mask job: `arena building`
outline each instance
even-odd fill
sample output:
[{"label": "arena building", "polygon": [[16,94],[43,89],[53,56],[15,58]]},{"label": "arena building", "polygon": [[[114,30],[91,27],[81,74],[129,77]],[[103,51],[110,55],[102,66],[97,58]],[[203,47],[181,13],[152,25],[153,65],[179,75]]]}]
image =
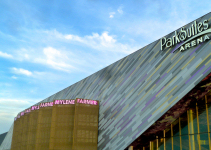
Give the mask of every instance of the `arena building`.
[{"label": "arena building", "polygon": [[[54,109],[55,100],[74,100],[77,98],[82,98],[90,100],[96,100],[99,105],[99,109],[97,145],[97,150],[122,150],[126,149],[143,150],[211,150],[210,130],[211,126],[211,42],[211,12],[205,15],[148,45],[78,82],[47,98],[33,106],[49,106],[48,109]],[[75,130],[73,125],[71,131],[76,131],[75,136],[72,134],[67,135],[66,144],[74,138],[79,146],[83,146],[84,142],[89,146],[95,140],[88,140],[92,130],[83,128],[79,130]],[[16,123],[17,119],[11,127],[1,145],[0,150],[6,150],[13,149],[13,137],[16,137]],[[62,136],[55,136],[57,138],[52,138],[48,134],[45,143],[47,148],[39,148],[44,150],[49,149],[62,149],[58,145],[63,142],[58,143],[52,139],[62,140]],[[49,132],[57,130],[55,124],[59,124],[61,120],[57,117],[53,117],[53,110],[49,115],[51,116],[48,124]],[[25,141],[33,136],[26,135],[25,131],[19,127],[18,133],[23,134]],[[87,146],[75,148],[70,146],[70,149],[91,150],[93,149]],[[31,142],[38,142],[38,146],[40,145],[37,136]],[[69,116],[74,116],[76,112],[74,113],[69,112]],[[57,148],[52,148],[51,145],[57,145]],[[72,117],[76,123],[77,117]],[[80,134],[85,130],[87,134]],[[65,110],[68,112],[75,108]],[[68,107],[74,106],[69,103]],[[80,104],[84,106],[91,104]],[[39,126],[39,122],[34,124]],[[28,124],[25,128],[30,128]],[[78,133],[81,138],[77,138]],[[84,119],[90,120],[90,117]],[[52,124],[52,120],[54,120],[54,125]],[[66,134],[61,132],[62,135]]]}]

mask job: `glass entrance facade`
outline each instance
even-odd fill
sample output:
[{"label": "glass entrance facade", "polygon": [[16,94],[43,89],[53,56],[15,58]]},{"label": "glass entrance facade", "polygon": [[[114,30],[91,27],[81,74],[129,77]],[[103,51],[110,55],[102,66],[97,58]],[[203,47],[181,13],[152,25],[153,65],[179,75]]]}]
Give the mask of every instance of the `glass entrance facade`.
[{"label": "glass entrance facade", "polygon": [[140,147],[140,150],[210,150],[211,148],[211,140],[210,142],[211,137],[210,133],[211,125],[211,91],[209,94],[205,95],[203,99],[192,104],[191,103],[191,108],[185,113],[182,115],[170,125],[160,134],[156,135],[156,139],[153,140],[148,142],[148,145],[144,147]]}]

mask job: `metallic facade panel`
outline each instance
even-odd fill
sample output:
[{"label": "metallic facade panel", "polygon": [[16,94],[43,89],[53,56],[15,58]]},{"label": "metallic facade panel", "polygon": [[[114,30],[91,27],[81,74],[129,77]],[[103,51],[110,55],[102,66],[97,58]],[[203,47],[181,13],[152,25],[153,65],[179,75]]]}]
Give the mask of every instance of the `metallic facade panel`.
[{"label": "metallic facade panel", "polygon": [[73,141],[73,150],[97,150],[98,132],[98,121],[99,105],[90,105],[79,103],[77,102],[81,100],[80,99],[76,99],[75,108],[74,128]]},{"label": "metallic facade panel", "polygon": [[30,112],[29,115],[28,130],[28,139],[27,143],[28,142],[27,146],[27,150],[35,150],[36,142],[37,129],[38,123],[39,110],[34,110]]},{"label": "metallic facade panel", "polygon": [[28,142],[29,127],[28,122],[29,124],[29,114],[25,114],[23,118],[23,124],[22,128],[23,126],[22,134],[21,149],[22,150],[27,150]]},{"label": "metallic facade panel", "polygon": [[50,150],[72,150],[73,138],[74,121],[75,105],[54,105],[53,107],[52,118],[51,129],[50,138],[51,136],[50,143]]},{"label": "metallic facade panel", "polygon": [[39,109],[38,120],[36,137],[36,141],[35,150],[45,150],[49,149],[50,141],[51,125],[52,113],[53,107],[44,107]]},{"label": "metallic facade panel", "polygon": [[97,101],[93,100],[81,99],[76,100],[55,100],[54,102],[46,103],[42,103],[38,106],[32,106],[31,109],[28,109],[20,113],[14,123],[14,129],[12,142],[11,149],[14,150],[73,150],[86,149],[91,150],[97,149],[98,127],[98,120],[99,106]]}]

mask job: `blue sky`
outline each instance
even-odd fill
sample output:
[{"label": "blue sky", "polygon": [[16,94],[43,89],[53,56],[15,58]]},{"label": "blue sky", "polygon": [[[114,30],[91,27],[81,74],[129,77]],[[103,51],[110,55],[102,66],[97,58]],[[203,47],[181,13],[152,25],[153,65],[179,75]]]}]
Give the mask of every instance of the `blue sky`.
[{"label": "blue sky", "polygon": [[0,133],[8,131],[17,113],[82,79],[86,77],[141,48],[205,14],[210,12],[211,5],[210,1],[186,0],[188,1],[180,0],[171,1],[165,0],[137,0],[127,1],[85,0],[70,1],[64,0],[47,0],[43,1],[39,0],[33,1],[11,0],[0,1],[0,100]]}]

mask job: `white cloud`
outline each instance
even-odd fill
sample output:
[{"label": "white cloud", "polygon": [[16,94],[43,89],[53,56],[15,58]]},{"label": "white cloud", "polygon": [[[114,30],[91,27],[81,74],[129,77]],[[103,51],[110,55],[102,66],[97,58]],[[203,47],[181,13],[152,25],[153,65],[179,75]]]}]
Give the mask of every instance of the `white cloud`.
[{"label": "white cloud", "polygon": [[71,40],[73,39],[73,35],[66,35],[65,38]]},{"label": "white cloud", "polygon": [[123,7],[124,6],[120,6],[117,11],[121,14],[123,14],[123,9],[122,11]]},{"label": "white cloud", "polygon": [[55,69],[56,69],[69,72],[70,70],[74,68],[72,65],[70,65],[69,59],[67,55],[67,54],[61,52],[61,51],[51,47],[48,47],[43,49],[43,53],[45,57],[43,58],[36,58],[35,61],[36,62],[48,65]]},{"label": "white cloud", "polygon": [[0,82],[0,86],[9,87],[13,86],[11,85],[13,84],[2,82]]},{"label": "white cloud", "polygon": [[5,98],[0,98],[0,116],[1,124],[0,133],[6,132],[10,129],[9,128],[14,120],[14,119],[17,115],[19,113],[28,108],[36,103],[40,101],[40,99],[27,99]]},{"label": "white cloud", "polygon": [[21,68],[17,68],[13,67],[12,70],[12,72],[16,74],[20,74],[28,76],[31,76],[32,74],[33,73],[29,71]]},{"label": "white cloud", "polygon": [[115,12],[110,12],[109,14],[109,18],[113,18],[115,14]]},{"label": "white cloud", "polygon": [[26,99],[28,100],[24,99],[18,99],[4,98],[2,99],[1,97],[0,102],[0,117],[3,118],[7,118],[8,115],[13,117],[13,118],[20,112],[31,106],[37,102],[41,100],[35,99],[30,99],[32,100]]},{"label": "white cloud", "polygon": [[30,57],[34,57],[37,55],[35,54],[31,55],[31,52],[33,51],[37,53],[38,51],[36,47],[36,50],[32,50],[34,48],[30,48],[26,46],[28,48],[24,48],[14,49],[13,52],[13,56],[16,56],[12,59],[20,61],[32,61],[30,59],[32,58]]},{"label": "white cloud", "polygon": [[[17,68],[13,67],[12,69],[11,67],[11,72],[18,75],[25,75],[33,78],[36,79],[42,80],[46,80],[46,76],[48,76],[48,80],[56,79],[57,76],[58,78],[58,74],[53,74],[49,72],[43,72],[35,71],[31,72],[31,71],[20,68]],[[10,78],[17,80],[15,79],[18,79],[18,77],[14,75]],[[10,84],[6,83],[2,84],[5,86],[11,86]],[[1,86],[1,82],[0,84]]]},{"label": "white cloud", "polygon": [[5,53],[0,51],[0,57],[8,58],[12,58],[14,57],[10,54]]},{"label": "white cloud", "polygon": [[29,59],[29,55],[28,54],[24,54],[24,57],[27,59]]},{"label": "white cloud", "polygon": [[[51,31],[45,32],[54,37],[54,40],[57,41],[57,40],[62,41],[64,46],[66,43],[66,48],[59,49],[51,46],[43,48],[41,53],[36,50],[30,50],[26,53],[29,55],[30,59],[26,60],[34,63],[38,63],[46,65],[54,69],[63,71],[68,72],[76,71],[83,72],[90,72],[90,67],[96,71],[93,67],[97,65],[99,69],[108,65],[119,59],[124,56],[129,54],[141,47],[135,46],[119,43],[115,35],[110,35],[109,32],[105,31],[100,34],[98,33],[93,33],[90,35],[81,36],[70,34],[62,34],[55,30],[53,30],[51,34]],[[74,48],[76,45],[77,49]]]},{"label": "white cloud", "polygon": [[[109,32],[105,31],[100,34],[98,33],[94,33],[82,36],[74,34],[63,34],[55,30],[50,30],[44,31],[40,30],[38,31],[30,31],[30,33],[34,35],[33,37],[35,41],[34,43],[38,42],[38,44],[33,47],[31,46],[23,47],[13,52],[13,56],[17,56],[14,59],[18,61],[27,62],[31,63],[44,65],[51,68],[61,71],[70,72],[89,72],[94,73],[91,71],[97,71],[96,69],[100,69],[135,51],[140,47],[132,43],[132,45],[124,44],[118,41],[118,36],[109,34]],[[13,72],[17,74],[24,74],[29,76],[35,78],[35,71],[28,72],[17,68],[13,68]],[[92,67],[97,65],[97,68]],[[122,39],[122,37],[119,38]]]},{"label": "white cloud", "polygon": [[65,39],[71,40],[79,42],[83,42],[83,39],[80,37],[76,35],[69,35],[71,34],[63,36]]},{"label": "white cloud", "polygon": [[[123,14],[123,6],[121,5],[117,10],[117,11],[119,14]],[[115,12],[110,12],[109,14],[109,18],[114,18],[114,15],[117,13]]]},{"label": "white cloud", "polygon": [[47,61],[47,65],[48,64],[54,68],[56,68],[62,70],[67,71],[67,69],[73,68],[72,66],[66,63],[65,64],[65,60],[68,60],[68,57],[64,54],[63,54],[58,50],[51,47],[47,47],[49,48],[44,48],[43,52],[47,58],[46,63]]},{"label": "white cloud", "polygon": [[26,106],[27,106],[31,103],[27,100],[25,100],[21,99],[23,100],[15,99],[0,99],[0,106],[8,107],[17,108],[26,108]]},{"label": "white cloud", "polygon": [[113,36],[108,35],[108,31],[107,33],[106,31],[102,33],[102,35],[97,34],[99,33],[94,33],[90,36],[85,36],[83,42],[87,45],[89,45],[93,47],[103,46],[108,47],[112,45],[113,43],[114,45],[116,41],[113,37]]},{"label": "white cloud", "polygon": [[94,33],[91,35],[87,35],[83,37],[81,37],[74,35],[67,35],[63,36],[66,37],[64,38],[70,41],[75,41],[85,45],[93,49],[95,49],[99,51],[106,52],[113,52],[125,54],[129,54],[133,52],[138,49],[138,47],[134,47],[126,44],[119,43],[115,38],[115,36],[109,35],[110,34],[106,31],[104,31],[100,36],[98,33]]},{"label": "white cloud", "polygon": [[12,76],[12,79],[17,79],[17,77],[16,76]]}]

